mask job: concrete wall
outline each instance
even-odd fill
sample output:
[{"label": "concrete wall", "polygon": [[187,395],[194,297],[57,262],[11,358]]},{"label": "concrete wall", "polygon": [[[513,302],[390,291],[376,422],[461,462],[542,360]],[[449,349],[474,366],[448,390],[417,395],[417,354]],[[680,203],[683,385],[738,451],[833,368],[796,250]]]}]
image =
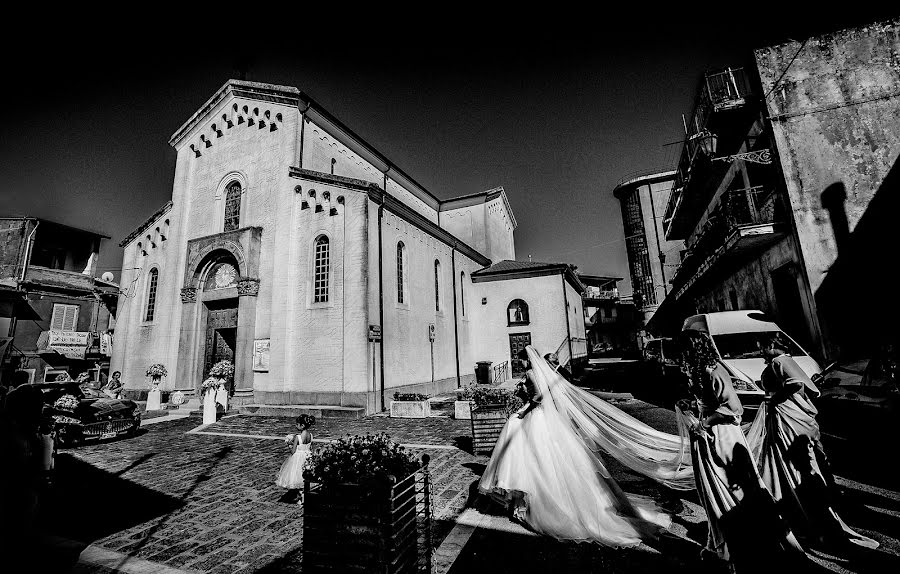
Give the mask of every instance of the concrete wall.
[{"label": "concrete wall", "polygon": [[501,195],[489,201],[476,203],[462,207],[441,211],[440,222],[442,227],[493,261],[515,260],[514,228]]},{"label": "concrete wall", "polygon": [[[755,51],[764,92],[772,95],[766,100],[784,173],[808,282],[816,298],[818,314],[825,322],[826,350],[832,356],[862,333],[888,330],[884,326],[896,323],[898,311],[885,264],[872,255],[885,245],[896,241],[891,229],[897,204],[896,175],[900,139],[900,20],[814,37],[804,44],[792,42]],[[872,325],[847,317],[846,298],[858,294],[858,289],[865,289],[867,301],[877,301],[882,320]]]},{"label": "concrete wall", "polygon": [[[454,337],[451,248],[395,215],[385,210],[382,225],[384,288],[384,314],[383,337],[385,369],[385,388],[391,388],[451,378],[455,388],[456,366],[456,353]],[[404,304],[398,301],[397,247],[399,241],[404,243],[406,256],[404,266]],[[440,310],[436,310],[434,268],[435,259],[440,262]],[[429,341],[428,324],[435,324],[435,340],[433,344]]]},{"label": "concrete wall", "polygon": [[[473,283],[475,300],[480,304],[482,297],[486,298],[486,305],[476,304],[472,313],[472,322],[476,327],[472,332],[473,360],[478,361],[488,360],[496,364],[510,360],[509,334],[530,332],[532,344],[542,355],[556,350],[567,336],[566,321],[567,316],[560,274],[536,277]],[[528,304],[530,323],[526,325],[508,326],[507,307],[513,299],[522,299]],[[580,297],[573,289],[569,294],[570,299],[569,320],[573,322],[573,338],[577,328],[574,323],[581,322],[580,337],[584,336],[584,328]]]}]

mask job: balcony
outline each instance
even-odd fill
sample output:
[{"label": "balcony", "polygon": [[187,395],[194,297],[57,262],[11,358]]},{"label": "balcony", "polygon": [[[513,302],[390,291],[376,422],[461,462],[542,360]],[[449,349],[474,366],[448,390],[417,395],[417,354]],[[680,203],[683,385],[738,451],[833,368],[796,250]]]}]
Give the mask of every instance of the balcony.
[{"label": "balcony", "polygon": [[698,207],[701,214],[728,165],[724,163],[716,164],[712,161],[717,149],[710,149],[710,135],[716,143],[712,147],[718,147],[719,153],[730,154],[743,143],[752,122],[754,107],[746,105],[752,100],[752,92],[747,75],[742,68],[729,68],[720,72],[707,74],[702,78],[697,100],[690,122],[685,122],[686,139],[682,148],[673,185],[663,222],[666,236],[670,240],[685,239],[697,222]]},{"label": "balcony", "polygon": [[752,187],[725,192],[716,203],[688,249],[673,281],[674,294],[677,299],[699,281],[707,277],[713,269],[727,262],[737,262],[748,255],[770,246],[787,235],[784,223],[786,219],[785,208],[780,194],[766,187]]}]

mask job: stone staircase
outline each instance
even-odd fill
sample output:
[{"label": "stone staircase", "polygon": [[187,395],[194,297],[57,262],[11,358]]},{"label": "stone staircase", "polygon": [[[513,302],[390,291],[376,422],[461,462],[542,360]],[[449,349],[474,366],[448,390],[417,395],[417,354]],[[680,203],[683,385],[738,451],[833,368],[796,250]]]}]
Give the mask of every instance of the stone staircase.
[{"label": "stone staircase", "polygon": [[359,419],[365,416],[365,407],[355,407],[324,405],[277,405],[255,404],[246,404],[238,406],[239,414],[278,417],[296,417],[302,414],[306,414],[321,418]]}]

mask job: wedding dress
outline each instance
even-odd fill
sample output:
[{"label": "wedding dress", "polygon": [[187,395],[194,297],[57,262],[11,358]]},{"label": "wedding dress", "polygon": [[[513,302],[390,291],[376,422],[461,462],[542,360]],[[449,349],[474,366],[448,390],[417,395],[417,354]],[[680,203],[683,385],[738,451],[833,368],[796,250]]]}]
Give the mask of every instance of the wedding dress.
[{"label": "wedding dress", "polygon": [[610,453],[660,480],[679,485],[686,480],[693,486],[689,455],[684,451],[679,437],[659,432],[641,423],[630,429],[627,421],[635,419],[570,384],[554,371],[532,346],[527,351],[531,368],[529,374],[542,398],[541,403],[522,418],[512,416],[503,429],[478,487],[480,491],[515,505],[515,514],[537,532],[562,540],[593,541],[612,546],[632,546],[670,524],[670,517],[656,510],[650,498],[624,495],[605,467],[597,450],[602,446],[608,447]]}]

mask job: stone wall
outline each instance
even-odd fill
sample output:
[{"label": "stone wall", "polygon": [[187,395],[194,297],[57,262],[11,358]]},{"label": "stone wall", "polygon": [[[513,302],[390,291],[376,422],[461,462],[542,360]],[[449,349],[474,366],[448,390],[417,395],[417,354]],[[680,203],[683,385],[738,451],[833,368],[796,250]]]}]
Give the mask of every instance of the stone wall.
[{"label": "stone wall", "polygon": [[[816,37],[804,43],[792,42],[755,51],[780,160],[784,172],[806,273],[825,332],[825,350],[832,356],[856,346],[864,347],[891,330],[899,317],[889,262],[882,257],[884,247],[897,243],[892,229],[898,203],[898,155],[900,151],[900,19]],[[859,301],[860,297],[878,307],[877,314],[848,304],[849,297]]]}]

